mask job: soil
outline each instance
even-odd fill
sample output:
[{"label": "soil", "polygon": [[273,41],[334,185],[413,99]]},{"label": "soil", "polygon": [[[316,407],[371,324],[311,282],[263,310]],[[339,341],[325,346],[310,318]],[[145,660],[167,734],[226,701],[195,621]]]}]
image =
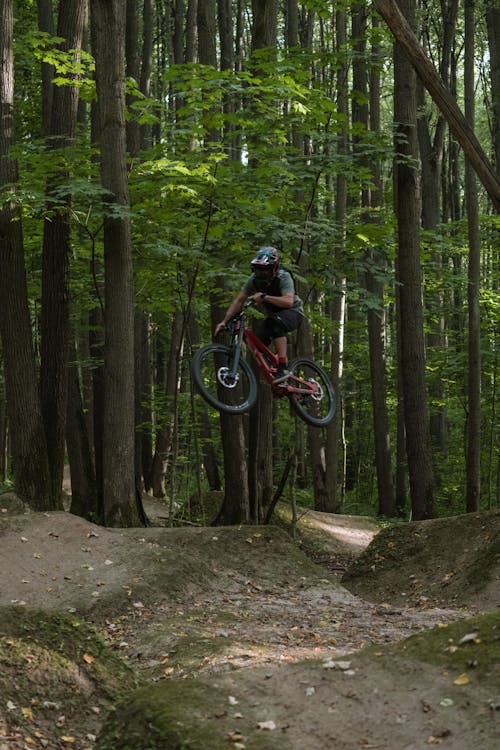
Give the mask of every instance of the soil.
[{"label": "soil", "polygon": [[96,750],[230,750],[281,748],[289,750],[419,749],[437,745],[454,750],[497,750],[500,745],[500,511],[381,528],[373,519],[301,511],[292,537],[288,506],[278,508],[278,524],[265,527],[165,527],[166,506],[144,498],[151,527],[138,529],[106,529],[65,512],[32,514],[11,494],[0,496],[0,750],[35,748]]}]

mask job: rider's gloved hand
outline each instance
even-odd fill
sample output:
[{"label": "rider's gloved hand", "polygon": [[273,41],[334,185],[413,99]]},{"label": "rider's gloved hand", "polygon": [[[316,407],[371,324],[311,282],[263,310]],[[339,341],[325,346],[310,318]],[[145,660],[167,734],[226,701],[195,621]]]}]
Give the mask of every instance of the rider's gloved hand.
[{"label": "rider's gloved hand", "polygon": [[263,302],[266,295],[262,292],[256,292],[255,294],[251,295],[248,299],[249,301],[254,303],[255,304],[260,304]]}]

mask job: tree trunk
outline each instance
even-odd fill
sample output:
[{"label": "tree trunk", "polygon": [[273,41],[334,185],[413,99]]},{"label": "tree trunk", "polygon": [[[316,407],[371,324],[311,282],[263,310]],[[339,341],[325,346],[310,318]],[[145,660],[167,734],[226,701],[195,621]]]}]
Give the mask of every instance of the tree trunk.
[{"label": "tree trunk", "polygon": [[[395,515],[395,492],[392,474],[392,458],[387,400],[386,350],[386,310],[384,306],[384,287],[373,272],[368,271],[366,282],[368,291],[377,298],[380,310],[368,312],[368,326],[370,358],[371,383],[373,407],[374,430],[378,493],[378,511],[380,515],[391,517]],[[370,128],[375,134],[380,135],[380,103],[381,99],[380,72],[376,62],[380,54],[379,44],[374,42],[372,53],[373,63],[370,74]],[[370,191],[370,207],[376,211],[382,206],[382,182],[380,161],[373,159],[371,166],[373,177],[373,186]],[[386,260],[377,252],[376,261],[377,265],[386,265]],[[378,23],[374,17],[371,21],[375,27]]]},{"label": "tree trunk", "polygon": [[[398,227],[397,265],[400,303],[399,322],[401,333],[401,366],[405,416],[406,442],[413,518],[417,520],[433,516],[434,477],[431,459],[429,425],[425,380],[425,362],[420,254],[420,188],[418,176],[418,149],[416,129],[416,81],[414,71],[397,43],[394,55],[395,83],[394,90],[395,147],[396,154],[395,176],[396,212]],[[405,1],[402,5],[409,18],[414,19],[415,6],[413,0]]]},{"label": "tree trunk", "polygon": [[129,204],[126,161],[125,114],[125,30],[126,0],[92,0],[92,20],[95,25],[96,82],[101,122],[101,176],[103,187],[110,192],[106,205],[107,213],[104,225],[105,289],[104,414],[103,467],[103,486],[104,524],[112,526],[138,526],[139,520],[136,505],[134,465],[134,344],[133,339],[134,303],[130,222],[128,211]]},{"label": "tree trunk", "polygon": [[[465,166],[466,207],[468,224],[469,258],[468,271],[468,407],[467,430],[467,478],[466,511],[475,513],[479,509],[481,486],[481,337],[480,314],[480,257],[479,212],[476,179],[471,165],[467,159]],[[465,113],[470,126],[474,129],[475,117],[474,47],[475,25],[474,0],[464,0],[465,8],[465,46],[464,79]]]},{"label": "tree trunk", "polygon": [[[385,316],[382,284],[377,280],[375,271],[368,270],[365,275],[365,284],[368,292],[377,299],[378,309],[369,311],[367,315],[371,384],[375,458],[377,477],[379,514],[391,517],[394,513],[394,495],[392,476],[385,368]],[[354,126],[359,125],[367,133],[370,127],[376,133],[380,127],[380,101],[379,80],[374,71],[371,77],[371,87],[368,93],[368,74],[366,62],[366,38],[368,17],[366,8],[362,5],[356,5],[353,9],[353,35],[356,41],[355,48],[356,53],[353,62],[353,86],[355,93],[352,106],[353,111],[352,116]],[[358,138],[353,138],[353,152],[360,169],[372,174],[372,186],[362,185],[360,197],[364,220],[368,223],[376,221],[369,209],[379,206],[381,189],[380,166],[376,160],[367,156],[363,145]],[[383,257],[370,247],[367,251],[369,261],[368,266],[379,266],[383,261]]]},{"label": "tree trunk", "polygon": [[[196,402],[192,399],[193,428],[196,432],[195,438],[198,470],[199,470],[201,462],[205,471],[209,489],[213,491],[220,491],[222,487],[219,470],[219,464],[210,417],[208,411],[207,405],[204,400],[198,398]],[[198,322],[194,316],[190,314],[189,319],[189,328],[188,339],[190,343],[190,361],[194,352],[200,345],[200,331]],[[199,447],[199,439],[201,439],[201,450]]]},{"label": "tree trunk", "polygon": [[273,462],[272,457],[273,419],[273,409],[272,394],[268,384],[263,380],[256,362],[252,361],[252,368],[258,383],[258,398],[256,406],[251,410],[249,418],[248,463],[249,507],[251,520],[257,524],[263,523],[267,515],[273,496]]},{"label": "tree trunk", "polygon": [[[68,376],[67,361],[69,342],[69,264],[71,248],[70,195],[61,199],[57,196],[60,184],[69,180],[69,174],[62,166],[48,182],[47,191],[49,198],[44,226],[42,268],[41,343],[40,393],[51,475],[53,505],[54,509],[62,509],[62,483],[64,466]],[[71,145],[75,137],[78,108],[78,89],[68,78],[67,85],[53,87],[49,150],[53,150],[56,163],[62,156],[61,151]],[[69,0],[60,6],[57,34],[62,38],[61,49],[66,52],[81,49],[87,18],[87,0]]]},{"label": "tree trunk", "polygon": [[252,0],[252,16],[253,20],[252,31],[252,51],[258,49],[269,47],[274,47],[276,43],[278,4],[277,0]]},{"label": "tree trunk", "polygon": [[[4,201],[0,209],[0,329],[1,333],[15,492],[36,511],[52,509],[48,457],[35,372],[35,363],[28,300],[21,218],[19,210],[15,204]],[[13,29],[12,0],[0,0],[0,187],[16,184],[18,177],[16,162],[11,158],[10,150],[14,142],[14,100]]]},{"label": "tree trunk", "polygon": [[[258,401],[256,406],[250,414],[248,443],[248,473],[250,516],[255,523],[262,523],[272,502],[273,464],[272,437],[273,412],[272,395],[268,386],[262,379],[254,363],[252,363],[258,384]],[[253,17],[252,36],[252,51],[276,45],[277,25],[277,0],[252,0]],[[254,159],[249,163],[249,169],[255,169],[257,165]]]},{"label": "tree trunk", "polygon": [[[140,90],[143,95],[147,97],[151,97],[151,81],[153,46],[153,12],[154,0],[144,0],[143,13],[143,35],[142,58],[140,78]],[[152,127],[150,123],[141,124],[140,131],[140,146],[142,150],[146,150],[152,147]]]},{"label": "tree trunk", "polygon": [[68,393],[66,433],[66,440],[71,479],[71,513],[81,516],[95,523],[99,522],[99,514],[97,490],[94,466],[83,406],[78,372],[76,347],[72,346],[68,371]]},{"label": "tree trunk", "polygon": [[487,0],[486,5],[486,21],[487,25],[490,59],[490,77],[491,81],[493,120],[493,144],[495,156],[496,175],[500,177],[500,7],[497,0]]},{"label": "tree trunk", "polygon": [[[433,135],[431,131],[431,116],[426,105],[425,88],[420,81],[417,90],[419,115],[417,120],[422,174],[422,226],[424,230],[436,232],[442,219],[441,210],[442,171],[446,122],[442,115],[438,116]],[[438,450],[445,453],[447,440],[445,397],[445,389],[443,381],[440,377],[430,377],[429,382],[430,406],[430,429],[432,444]],[[449,89],[452,44],[454,39],[458,6],[458,0],[446,0],[441,3],[442,10],[441,27],[440,73],[445,86]],[[442,292],[426,290],[426,308],[430,313],[430,329],[426,337],[427,351],[440,350],[446,346],[445,327]],[[441,253],[433,251],[432,262],[435,267],[441,268],[443,263]]]},{"label": "tree trunk", "polygon": [[184,331],[184,317],[182,311],[177,311],[174,317],[172,325],[172,332],[167,362],[165,389],[166,404],[168,411],[164,418],[164,422],[157,435],[155,449],[149,482],[153,492],[154,497],[161,498],[166,496],[165,479],[170,453],[172,449],[176,416],[176,395],[179,389],[178,376],[181,361]]},{"label": "tree trunk", "polygon": [[[146,477],[150,475],[152,456],[152,443],[150,437],[150,430],[144,430],[140,425],[152,423],[152,415],[147,406],[150,402],[150,384],[148,320],[146,313],[141,310],[136,310],[134,316],[134,352],[135,370],[134,374],[135,392],[135,467],[136,485],[138,493],[147,483]],[[138,84],[140,79],[139,66],[139,20],[137,3],[131,0],[127,0],[126,47],[126,70],[127,78],[133,78]],[[140,158],[141,136],[146,137],[135,117],[126,122],[126,139],[129,158],[132,163]],[[146,0],[144,7],[145,14],[152,9],[150,0]],[[133,103],[133,98],[130,94],[126,99],[129,106]],[[146,60],[145,67],[150,66],[150,60]],[[144,33],[146,33],[147,20],[146,18]],[[137,264],[141,264],[140,255]]]},{"label": "tree trunk", "polygon": [[[221,412],[219,417],[222,443],[224,483],[224,497],[222,506],[217,517],[217,523],[225,524],[247,523],[250,519],[249,480],[246,453],[246,444],[245,427],[248,417],[233,415]],[[218,322],[222,319],[225,309],[220,306],[218,297],[211,297],[211,315],[212,331]],[[222,278],[217,286],[223,288]]]},{"label": "tree trunk", "polygon": [[[221,413],[220,418],[224,471],[224,497],[222,506],[216,519],[217,523],[231,524],[249,521],[249,497],[244,426],[244,417]],[[216,42],[216,9],[215,0],[198,0],[198,46],[200,63],[217,67]],[[212,330],[221,319],[223,314],[220,304],[220,297],[214,295],[210,301]],[[211,140],[219,138],[219,133],[214,131],[210,135]],[[219,288],[225,289],[225,280],[220,279]]]},{"label": "tree trunk", "polygon": [[136,483],[138,488],[143,486],[147,492],[151,488],[150,481],[153,456],[151,429],[153,418],[150,405],[151,401],[152,382],[151,365],[150,328],[149,317],[143,310],[136,310],[134,324],[135,324],[134,339],[135,365],[135,467]]},{"label": "tree trunk", "polygon": [[[41,62],[41,77],[42,93],[41,97],[42,115],[42,136],[49,135],[51,118],[53,91],[54,66],[47,62]],[[38,27],[41,32],[54,35],[54,20],[53,15],[54,11],[53,7],[54,5],[53,0],[37,0],[38,23]]]},{"label": "tree trunk", "polygon": [[[327,428],[326,459],[326,483],[328,490],[328,505],[324,508],[329,512],[339,512],[344,494],[345,476],[346,445],[344,439],[342,393],[345,318],[346,314],[346,278],[339,278],[332,292],[333,300],[330,306],[330,315],[335,325],[335,332],[331,344],[331,375],[337,401],[337,411],[334,419]],[[348,98],[348,64],[345,51],[347,36],[347,16],[343,7],[336,10],[335,23],[336,34],[335,41],[336,53],[338,57],[338,69],[336,75],[337,109],[345,124],[337,137],[337,153],[341,161],[346,158],[348,151],[348,125],[349,121]],[[347,207],[347,177],[341,172],[337,175],[336,182],[334,211],[336,224],[339,228],[340,241],[336,243],[335,258],[340,268],[345,250],[345,234]]]}]

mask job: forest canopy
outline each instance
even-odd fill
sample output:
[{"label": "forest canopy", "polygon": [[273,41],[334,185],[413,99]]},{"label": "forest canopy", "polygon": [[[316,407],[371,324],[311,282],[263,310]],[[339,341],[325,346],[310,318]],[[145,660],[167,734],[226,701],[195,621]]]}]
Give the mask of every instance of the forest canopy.
[{"label": "forest canopy", "polygon": [[[461,148],[446,118],[376,8],[387,3],[277,0],[140,0],[68,0],[64,3],[0,0],[0,263],[0,481],[36,510],[63,508],[63,468],[69,464],[72,488],[71,511],[110,526],[146,523],[139,498],[144,491],[164,499],[173,520],[209,523],[265,522],[281,496],[326,511],[418,519],[500,507],[500,441],[498,421],[500,222],[494,200]],[[306,322],[288,339],[292,355],[311,355],[329,374],[338,397],[334,422],[321,430],[299,422],[285,400],[273,400],[269,387],[261,382],[257,407],[244,417],[219,414],[200,399],[190,377],[193,351],[212,340],[214,327],[250,272],[250,260],[261,245],[276,246],[306,305]],[[500,158],[500,10],[494,0],[418,4],[405,0],[397,2],[428,64],[470,128],[498,186]]]}]

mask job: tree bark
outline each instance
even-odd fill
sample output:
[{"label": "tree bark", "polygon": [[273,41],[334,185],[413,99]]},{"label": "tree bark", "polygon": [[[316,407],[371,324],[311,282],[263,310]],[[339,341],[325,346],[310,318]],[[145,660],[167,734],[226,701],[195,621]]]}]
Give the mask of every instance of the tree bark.
[{"label": "tree bark", "polygon": [[[268,508],[272,502],[273,464],[272,438],[273,434],[273,401],[269,386],[263,381],[254,363],[252,363],[258,384],[258,401],[256,406],[250,414],[248,444],[248,473],[250,516],[255,523],[262,523],[266,517]],[[277,36],[277,0],[252,0],[253,17],[252,38],[252,51],[269,47],[275,47]],[[257,165],[256,160],[251,159],[248,169],[255,169]]]},{"label": "tree bark", "polygon": [[95,25],[95,39],[96,77],[101,125],[101,184],[110,193],[105,205],[107,214],[104,225],[105,289],[104,413],[103,466],[103,498],[104,524],[112,526],[127,526],[140,525],[136,504],[134,462],[134,302],[131,240],[127,175],[125,124],[125,30],[126,0],[92,0],[92,20]]},{"label": "tree bark", "polygon": [[411,27],[398,6],[394,0],[375,0],[375,4],[384,19],[407,57],[447,121],[451,131],[462,147],[466,155],[488,193],[497,213],[500,213],[500,183],[490,163],[476,137],[456,103],[423,51]]},{"label": "tree bark", "polygon": [[85,419],[78,373],[76,346],[72,345],[68,370],[68,393],[66,431],[66,440],[71,479],[71,512],[81,516],[95,523],[99,522],[99,512],[96,479],[91,447]]},{"label": "tree bark", "polygon": [[[48,457],[35,371],[35,360],[29,311],[21,217],[19,207],[12,202],[3,201],[0,210],[0,330],[2,341],[9,427],[15,491],[33,510],[48,510],[52,508]],[[18,179],[17,164],[11,157],[10,150],[14,142],[14,73],[13,50],[13,20],[11,0],[0,0],[0,190],[6,185],[15,185]]]},{"label": "tree bark", "polygon": [[[144,0],[143,13],[143,38],[141,68],[140,79],[140,90],[146,97],[150,97],[151,93],[152,58],[153,54],[153,20],[154,0]],[[140,144],[141,150],[146,150],[152,147],[152,127],[150,123],[141,124],[140,131]]]},{"label": "tree bark", "polygon": [[[396,212],[398,227],[397,265],[400,303],[399,322],[401,333],[401,366],[405,416],[406,440],[413,520],[433,517],[434,479],[431,459],[429,425],[425,380],[425,360],[420,252],[420,188],[418,170],[418,147],[416,129],[416,81],[414,71],[397,43],[394,52],[395,85],[394,90],[395,148],[396,152],[395,178]],[[405,1],[402,5],[409,18],[414,19],[415,6],[413,0]]]},{"label": "tree bark", "polygon": [[271,390],[268,384],[264,382],[256,361],[251,361],[252,368],[258,383],[258,398],[257,403],[250,413],[249,418],[248,460],[249,510],[251,520],[257,524],[263,523],[267,515],[273,496],[273,459],[272,448],[273,440],[273,402]]},{"label": "tree bark", "polygon": [[500,177],[500,7],[497,0],[487,0],[486,5],[486,18],[490,58],[490,71],[492,108],[493,114],[493,144],[495,156],[496,175]]},{"label": "tree bark", "polygon": [[[221,413],[220,418],[224,471],[224,497],[222,506],[217,517],[217,522],[223,524],[231,524],[249,521],[249,496],[244,425],[244,417]],[[198,0],[198,45],[200,62],[217,68],[216,41],[216,7],[215,0]],[[223,314],[220,304],[220,297],[215,295],[210,300],[212,330],[221,319]],[[213,141],[221,137],[218,132],[212,131],[209,136]],[[225,280],[220,278],[220,289],[225,288]]]},{"label": "tree bark", "polygon": [[[249,480],[246,446],[245,426],[248,418],[244,416],[235,416],[220,412],[220,425],[222,444],[224,484],[224,497],[222,506],[217,517],[217,522],[223,525],[241,523],[247,523],[250,519]],[[221,307],[219,297],[214,296],[211,300],[211,318],[212,330],[222,318],[226,306]],[[222,278],[219,285],[223,289]]]},{"label": "tree bark", "polygon": [[134,336],[135,370],[135,467],[136,483],[138,488],[143,486],[147,492],[151,489],[150,480],[153,456],[152,433],[151,427],[153,419],[151,408],[152,377],[151,366],[151,336],[149,316],[143,310],[136,310],[134,322],[135,327]]},{"label": "tree bark", "polygon": [[[479,212],[476,179],[470,163],[466,161],[465,172],[466,205],[469,249],[468,278],[468,407],[467,430],[467,456],[466,460],[467,474],[466,511],[475,513],[479,508],[481,489],[481,337],[480,314],[480,284],[481,278],[479,220]],[[474,128],[475,118],[475,101],[474,50],[475,23],[474,0],[464,0],[465,10],[465,40],[464,81],[465,113],[470,126]]]},{"label": "tree bark", "polygon": [[[433,119],[426,104],[425,88],[419,80],[418,89],[418,130],[422,175],[422,226],[424,230],[436,231],[442,219],[441,209],[442,171],[446,129],[446,122],[443,116],[439,114],[433,133],[430,125]],[[442,452],[446,452],[447,436],[446,400],[443,380],[439,377],[431,377],[429,381],[430,407],[430,430],[433,447]],[[449,89],[452,47],[455,34],[458,5],[458,0],[443,0],[441,4],[442,14],[439,38],[443,40],[440,49],[440,72],[444,85]],[[433,348],[439,351],[446,346],[445,325],[443,310],[443,295],[441,291],[430,290],[426,289],[426,306],[431,322],[426,338],[427,348],[430,353]],[[436,268],[442,268],[443,260],[440,251],[432,251],[432,261]]]},{"label": "tree bark", "polygon": [[[41,76],[42,94],[41,98],[42,114],[42,135],[47,136],[50,130],[50,125],[52,108],[53,86],[52,81],[54,77],[54,66],[47,62],[41,62]],[[53,0],[37,0],[38,26],[40,31],[54,36]]]},{"label": "tree bark", "polygon": [[[64,466],[68,384],[67,357],[69,349],[69,270],[71,247],[70,195],[61,199],[57,195],[59,185],[69,180],[69,174],[63,166],[49,181],[46,188],[49,197],[44,227],[42,265],[42,306],[40,326],[41,340],[40,393],[51,475],[53,505],[54,509],[62,509],[62,483]],[[69,77],[67,84],[53,87],[49,150],[53,151],[56,163],[62,156],[62,151],[73,143],[76,132],[79,93]],[[62,51],[81,50],[87,21],[87,0],[69,0],[60,6],[57,33],[64,40],[61,44]]]},{"label": "tree bark", "polygon": [[277,0],[252,0],[252,15],[253,19],[252,32],[252,51],[268,47],[275,47],[276,41],[278,6]]},{"label": "tree bark", "polygon": [[162,498],[166,496],[165,479],[168,466],[168,462],[173,443],[174,429],[176,418],[176,396],[179,386],[178,380],[184,333],[184,317],[182,311],[177,311],[172,322],[172,332],[167,360],[165,392],[167,411],[162,426],[157,435],[155,449],[149,481],[154,497]]}]

